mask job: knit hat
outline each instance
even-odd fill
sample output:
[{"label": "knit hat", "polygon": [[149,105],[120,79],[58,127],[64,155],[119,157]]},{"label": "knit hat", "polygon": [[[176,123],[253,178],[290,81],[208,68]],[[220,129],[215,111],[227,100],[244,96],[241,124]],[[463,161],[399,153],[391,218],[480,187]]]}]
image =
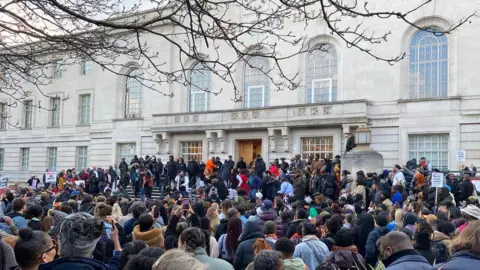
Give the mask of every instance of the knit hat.
[{"label": "knit hat", "polygon": [[480,220],[480,209],[476,206],[469,204],[467,207],[460,209],[463,214],[468,214],[468,215],[473,217],[478,220]]},{"label": "knit hat", "polygon": [[76,256],[81,257],[90,257],[94,250],[104,231],[104,222],[96,219],[91,215],[86,213],[81,212],[66,216],[60,227],[60,243],[59,248],[62,257],[72,257]]}]

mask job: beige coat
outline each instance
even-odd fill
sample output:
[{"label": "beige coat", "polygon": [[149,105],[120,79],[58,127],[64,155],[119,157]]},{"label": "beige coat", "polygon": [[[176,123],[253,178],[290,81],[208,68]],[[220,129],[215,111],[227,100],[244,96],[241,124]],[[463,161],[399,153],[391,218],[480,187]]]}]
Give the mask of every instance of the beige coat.
[{"label": "beige coat", "polygon": [[364,185],[356,185],[352,192],[352,196],[355,196],[357,194],[361,194],[363,199],[363,205],[366,206],[366,190]]}]

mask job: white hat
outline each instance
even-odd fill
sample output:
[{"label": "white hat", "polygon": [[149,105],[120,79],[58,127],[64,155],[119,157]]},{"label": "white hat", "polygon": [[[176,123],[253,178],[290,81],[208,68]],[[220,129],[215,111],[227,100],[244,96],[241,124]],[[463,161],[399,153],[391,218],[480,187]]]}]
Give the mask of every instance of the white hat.
[{"label": "white hat", "polygon": [[263,194],[260,192],[258,192],[255,194],[256,198],[261,199],[263,198]]},{"label": "white hat", "polygon": [[477,219],[478,220],[480,220],[480,208],[479,208],[474,205],[471,204],[466,207],[461,209],[460,209],[462,213],[467,214]]}]

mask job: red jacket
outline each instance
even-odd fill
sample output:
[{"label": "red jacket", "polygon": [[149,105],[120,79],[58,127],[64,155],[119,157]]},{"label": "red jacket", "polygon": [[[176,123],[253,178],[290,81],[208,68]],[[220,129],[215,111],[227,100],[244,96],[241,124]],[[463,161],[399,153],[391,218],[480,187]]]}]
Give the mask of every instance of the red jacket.
[{"label": "red jacket", "polygon": [[240,174],[240,178],[242,179],[242,183],[239,184],[239,188],[243,188],[246,191],[247,195],[249,191],[248,178],[245,174]]}]

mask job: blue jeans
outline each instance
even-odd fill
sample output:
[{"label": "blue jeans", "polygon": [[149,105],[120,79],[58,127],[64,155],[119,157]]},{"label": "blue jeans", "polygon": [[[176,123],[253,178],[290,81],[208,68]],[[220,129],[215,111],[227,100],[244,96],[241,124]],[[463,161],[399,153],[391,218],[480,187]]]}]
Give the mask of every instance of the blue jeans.
[{"label": "blue jeans", "polygon": [[254,201],[255,199],[256,194],[257,190],[255,189],[250,189],[249,192],[248,197],[250,201]]}]

